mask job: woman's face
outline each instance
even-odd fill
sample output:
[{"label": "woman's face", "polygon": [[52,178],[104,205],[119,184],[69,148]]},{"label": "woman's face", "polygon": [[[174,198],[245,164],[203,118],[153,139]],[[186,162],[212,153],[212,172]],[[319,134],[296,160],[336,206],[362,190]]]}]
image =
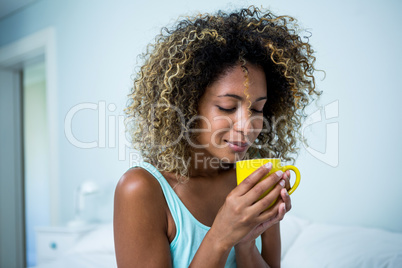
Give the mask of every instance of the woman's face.
[{"label": "woman's face", "polygon": [[[263,126],[263,115],[262,111],[267,99],[267,89],[265,73],[260,67],[248,64],[246,66],[248,73],[247,78],[245,70],[239,65],[229,70],[215,82],[208,87],[201,98],[198,110],[198,114],[199,123],[197,131],[198,136],[197,139],[196,152],[203,154],[204,157],[216,158],[223,162],[233,163],[244,158],[248,149],[260,133]],[[248,83],[248,89],[246,89],[245,83]],[[246,91],[249,95],[249,99],[247,99]]]}]

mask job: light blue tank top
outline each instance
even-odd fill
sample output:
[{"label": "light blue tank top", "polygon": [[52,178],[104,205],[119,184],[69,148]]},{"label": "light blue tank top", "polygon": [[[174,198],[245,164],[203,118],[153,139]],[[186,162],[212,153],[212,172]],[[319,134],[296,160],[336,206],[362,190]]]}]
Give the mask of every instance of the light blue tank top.
[{"label": "light blue tank top", "polygon": [[[161,173],[152,165],[146,162],[141,162],[132,167],[141,167],[146,170],[156,178],[162,189],[168,206],[176,226],[176,236],[170,244],[170,249],[173,266],[175,268],[187,268],[190,264],[193,258],[210,227],[207,226],[199,222],[190,212],[185,206]],[[235,252],[234,248],[232,248],[227,259],[225,267],[229,268],[236,267]],[[261,253],[261,237],[256,238],[256,246]]]}]

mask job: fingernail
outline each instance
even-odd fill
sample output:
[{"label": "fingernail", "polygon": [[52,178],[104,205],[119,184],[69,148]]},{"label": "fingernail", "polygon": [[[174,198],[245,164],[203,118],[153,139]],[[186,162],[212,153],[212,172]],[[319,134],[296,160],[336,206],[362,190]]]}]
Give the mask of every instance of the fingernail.
[{"label": "fingernail", "polygon": [[283,171],[279,170],[275,172],[278,177],[281,177],[283,175]]},{"label": "fingernail", "polygon": [[273,163],[269,162],[265,164],[265,166],[267,169],[271,169],[272,168],[272,164]]},{"label": "fingernail", "polygon": [[285,195],[288,196],[289,196],[289,195],[288,191],[285,191]]},{"label": "fingernail", "polygon": [[285,181],[284,180],[280,180],[279,184],[283,187],[285,187]]}]

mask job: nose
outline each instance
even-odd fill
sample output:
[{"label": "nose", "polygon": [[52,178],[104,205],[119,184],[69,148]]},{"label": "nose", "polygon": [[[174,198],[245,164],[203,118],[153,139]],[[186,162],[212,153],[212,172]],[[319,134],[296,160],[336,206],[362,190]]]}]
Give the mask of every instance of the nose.
[{"label": "nose", "polygon": [[235,121],[233,127],[234,130],[238,132],[242,132],[245,136],[247,136],[252,128],[251,119],[250,121],[251,115],[251,111],[247,108],[244,108],[236,110],[238,111],[236,115]]}]

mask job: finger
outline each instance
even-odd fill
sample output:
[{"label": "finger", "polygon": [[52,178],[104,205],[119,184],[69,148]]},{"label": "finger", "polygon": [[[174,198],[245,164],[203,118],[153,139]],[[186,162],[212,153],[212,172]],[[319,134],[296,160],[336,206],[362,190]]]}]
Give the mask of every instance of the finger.
[{"label": "finger", "polygon": [[289,195],[287,190],[286,189],[282,189],[281,192],[281,196],[286,208],[286,212],[290,211],[291,207],[292,207],[291,203],[291,199]]},{"label": "finger", "polygon": [[[270,175],[267,179],[263,181],[254,187],[246,196],[249,202],[254,203],[252,207],[255,213],[258,215],[265,210],[271,205],[275,202],[275,200],[279,199],[281,190],[285,187],[285,181],[281,179],[281,175],[279,173],[275,173]],[[274,187],[269,193],[260,200],[256,201],[263,193],[271,187]],[[270,183],[265,181],[271,178],[269,177],[273,178],[271,184]],[[280,179],[279,183],[275,182]]]},{"label": "finger", "polygon": [[278,214],[276,218],[276,219],[278,222],[282,220],[283,220],[284,217],[287,212],[286,207],[286,206],[283,202],[279,207]]},{"label": "finger", "polygon": [[277,223],[278,222],[283,219],[285,214],[286,214],[286,206],[284,202],[280,199],[278,199],[274,206],[273,206],[268,210],[264,211],[257,219],[259,221],[265,222],[269,222],[269,221],[273,224]]},{"label": "finger", "polygon": [[[271,191],[276,188],[274,187],[277,186],[284,187],[284,182],[279,185],[278,182],[280,181],[283,174],[282,171],[276,171],[275,173],[271,174],[266,178],[257,184],[244,195],[244,196],[246,200],[247,204],[251,205],[255,203],[262,195],[268,191],[269,191],[268,197],[269,196],[274,196],[272,201],[270,204],[274,201],[277,196],[278,198],[279,192],[277,194],[276,191]],[[269,204],[264,207],[267,208]]]},{"label": "finger", "polygon": [[235,190],[239,196],[243,195],[248,192],[266,175],[269,173],[272,168],[272,163],[267,163],[259,168],[251,174],[238,185],[235,189]]},{"label": "finger", "polygon": [[283,179],[284,177],[286,184],[285,182],[285,187],[288,191],[289,190],[291,189],[290,180],[290,171],[288,170],[286,170],[283,176]]}]

